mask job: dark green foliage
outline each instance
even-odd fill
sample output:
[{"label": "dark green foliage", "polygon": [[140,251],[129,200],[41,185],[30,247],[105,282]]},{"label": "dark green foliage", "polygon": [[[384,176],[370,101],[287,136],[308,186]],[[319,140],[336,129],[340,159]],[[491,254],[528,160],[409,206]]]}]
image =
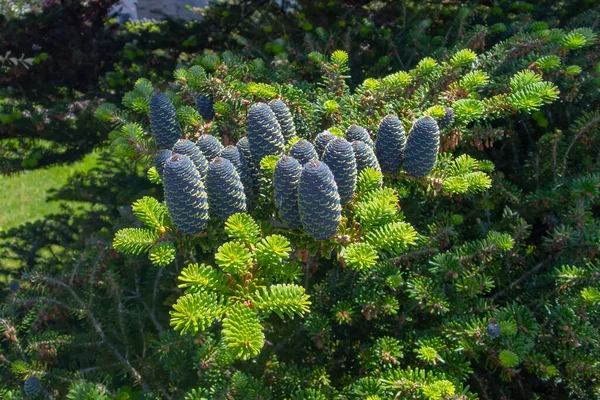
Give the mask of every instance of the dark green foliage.
[{"label": "dark green foliage", "polygon": [[186,155],[173,154],[171,158],[164,164],[163,181],[165,196],[165,201],[172,221],[175,227],[184,234],[194,235],[203,231],[207,224],[209,219],[207,195],[204,188],[199,171],[191,160]]},{"label": "dark green foliage", "polygon": [[403,125],[396,115],[387,115],[380,123],[375,144],[375,152],[381,168],[382,172],[389,174],[393,174],[398,173],[402,165],[404,148],[406,143],[406,137]]},{"label": "dark green foliage", "polygon": [[357,165],[353,147],[345,138],[337,138],[329,142],[322,158],[323,163],[327,164],[334,177],[337,186],[341,204],[345,206],[352,198],[356,189],[357,171]]},{"label": "dark green foliage", "polygon": [[310,236],[317,240],[326,240],[332,237],[336,232],[341,220],[341,207],[340,198],[334,178],[328,166],[323,162],[316,160],[312,160],[304,165],[300,178],[298,189],[298,207],[303,228]]},{"label": "dark green foliage", "polygon": [[247,203],[253,196],[253,187],[252,178],[248,164],[245,157],[241,152],[238,147],[230,145],[225,147],[221,153],[220,157],[227,159],[232,163],[239,175],[244,187],[244,191],[246,195]]},{"label": "dark green foliage", "polygon": [[175,144],[173,148],[173,152],[176,153],[186,155],[194,164],[198,170],[203,179],[206,175],[206,171],[208,167],[208,163],[202,152],[199,149],[197,145],[190,141],[186,139],[179,139]]},{"label": "dark green foliage", "polygon": [[411,176],[420,178],[429,175],[436,161],[439,148],[440,138],[439,128],[435,120],[431,116],[426,116],[418,119],[408,136],[404,153],[404,170]]},{"label": "dark green foliage", "polygon": [[212,120],[215,116],[214,103],[212,97],[205,95],[201,94],[196,97],[196,108],[201,117],[206,121]]},{"label": "dark green foliage", "polygon": [[208,162],[212,162],[216,157],[218,157],[223,149],[223,144],[213,136],[209,134],[202,134],[197,141],[196,144]]},{"label": "dark green foliage", "polygon": [[271,108],[266,103],[256,103],[251,106],[248,111],[247,122],[247,135],[249,147],[252,155],[252,159],[256,169],[259,169],[260,161],[265,157],[269,155],[280,155],[284,152],[285,141],[282,135],[280,126]]},{"label": "dark green foliage", "polygon": [[291,228],[294,229],[302,227],[298,206],[298,187],[300,176],[302,172],[302,167],[296,159],[292,157],[284,155],[277,162],[274,172],[273,182],[275,203],[279,211],[279,215],[282,221]]},{"label": "dark green foliage", "polygon": [[374,144],[367,130],[360,126],[353,124],[346,130],[346,139],[351,143],[355,141],[361,141],[368,145],[369,147],[373,148]]},{"label": "dark green foliage", "polygon": [[352,142],[352,147],[355,155],[357,172],[359,174],[366,168],[372,168],[378,171],[382,170],[381,169],[378,162],[374,152],[372,148],[363,142],[357,140]]},{"label": "dark green foliage", "polygon": [[206,188],[211,215],[223,221],[227,220],[233,214],[246,212],[247,208],[246,197],[240,177],[232,163],[227,159],[220,157],[216,157],[209,165],[206,178]]},{"label": "dark green foliage", "polygon": [[174,106],[167,96],[160,92],[156,92],[150,101],[150,110],[149,114],[152,134],[159,149],[172,149],[177,140],[181,138],[183,133],[177,119],[176,110]]},{"label": "dark green foliage", "polygon": [[296,131],[293,119],[291,114],[287,106],[281,99],[275,99],[269,102],[269,106],[273,112],[280,126],[282,136],[287,144],[292,138],[296,136]]},{"label": "dark green foliage", "polygon": [[314,147],[317,154],[319,158],[323,158],[322,157],[329,142],[335,139],[335,135],[326,130],[316,135],[314,142]]},{"label": "dark green foliage", "polygon": [[293,144],[289,151],[289,155],[293,157],[302,165],[306,164],[308,162],[313,159],[317,159],[319,158],[313,145],[308,141],[304,139],[300,139]]},{"label": "dark green foliage", "polygon": [[441,118],[438,121],[438,125],[440,129],[444,129],[448,127],[452,122],[454,117],[454,111],[451,107],[446,107],[445,110],[445,115]]},{"label": "dark green foliage", "polygon": [[172,155],[172,151],[167,149],[160,149],[156,154],[153,163],[156,169],[160,176],[162,176],[164,168],[164,164],[170,159]]},{"label": "dark green foliage", "polygon": [[35,397],[40,391],[41,387],[41,383],[39,379],[35,376],[30,376],[25,380],[24,385],[24,391],[27,396],[31,397]]}]

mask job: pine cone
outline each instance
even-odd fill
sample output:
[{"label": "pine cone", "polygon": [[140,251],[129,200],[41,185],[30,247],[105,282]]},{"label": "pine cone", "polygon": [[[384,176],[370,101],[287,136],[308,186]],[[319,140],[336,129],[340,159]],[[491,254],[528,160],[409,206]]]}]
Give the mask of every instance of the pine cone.
[{"label": "pine cone", "polygon": [[154,159],[154,165],[157,171],[162,178],[164,168],[164,164],[170,159],[172,155],[172,151],[167,149],[162,149],[157,152]]},{"label": "pine cone", "polygon": [[276,164],[273,179],[275,203],[279,211],[279,216],[283,222],[293,229],[302,227],[298,207],[298,185],[302,169],[301,165],[295,158],[285,155],[280,158]]},{"label": "pine cone", "polygon": [[41,383],[39,379],[36,376],[32,375],[25,380],[24,385],[24,391],[27,396],[32,398],[36,396],[40,391],[41,387]]},{"label": "pine cone", "polygon": [[265,157],[269,155],[280,155],[284,152],[285,143],[280,126],[271,108],[266,103],[256,103],[248,110],[247,125],[247,135],[252,158],[256,169],[260,172],[260,161]]},{"label": "pine cone", "polygon": [[220,157],[227,159],[232,163],[239,175],[241,180],[244,187],[244,191],[246,195],[246,199],[248,203],[253,196],[253,186],[252,179],[248,165],[246,159],[241,152],[236,146],[229,145],[222,151]]},{"label": "pine cone", "polygon": [[448,107],[445,108],[445,113],[444,117],[440,118],[438,122],[438,125],[440,129],[444,129],[449,126],[452,122],[454,117],[454,112],[452,108]]},{"label": "pine cone", "polygon": [[322,157],[329,142],[335,139],[335,135],[333,135],[330,131],[326,130],[317,135],[314,141],[314,146],[316,151],[319,158],[323,158]]},{"label": "pine cone", "polygon": [[347,129],[346,134],[346,139],[351,143],[355,141],[361,141],[368,145],[369,147],[373,148],[374,144],[367,130],[360,126],[353,124]]},{"label": "pine cone", "polygon": [[300,178],[298,189],[298,204],[301,221],[304,228],[307,233],[316,240],[327,240],[335,234],[341,221],[341,208],[340,199],[334,178],[328,166],[324,163],[317,160],[312,160],[304,166]]},{"label": "pine cone", "polygon": [[287,106],[282,100],[278,99],[274,99],[268,104],[275,116],[279,124],[281,129],[281,133],[283,136],[286,144],[294,137],[296,136],[296,131],[292,116]]},{"label": "pine cone", "polygon": [[164,165],[163,180],[165,200],[172,222],[177,229],[186,234],[194,235],[200,233],[207,225],[209,218],[207,195],[204,188],[199,171],[191,160],[186,156],[175,153]]},{"label": "pine cone", "polygon": [[241,155],[245,158],[252,180],[253,188],[253,192],[258,191],[260,173],[255,167],[252,158],[247,136],[243,136],[238,142],[237,147],[239,150]]},{"label": "pine cone", "polygon": [[408,137],[404,154],[404,169],[409,175],[419,178],[429,175],[436,161],[439,148],[440,140],[439,128],[435,120],[429,116],[425,116],[418,119]]},{"label": "pine cone", "polygon": [[389,174],[395,174],[400,170],[403,160],[403,152],[406,141],[406,135],[402,124],[398,117],[393,115],[388,115],[380,122],[378,133],[375,144],[375,153],[381,168],[382,172]]},{"label": "pine cone", "polygon": [[301,139],[294,143],[291,147],[289,153],[293,157],[302,165],[306,164],[308,162],[313,159],[318,159],[317,153],[313,145],[305,139]]},{"label": "pine cone", "polygon": [[199,138],[196,144],[208,162],[212,161],[219,156],[224,147],[214,136],[207,134],[202,134]]},{"label": "pine cone", "polygon": [[352,146],[345,138],[336,138],[329,143],[322,158],[322,160],[329,168],[332,173],[337,184],[341,204],[344,205],[351,201],[356,189],[357,171],[355,156]]},{"label": "pine cone", "polygon": [[354,141],[352,144],[353,149],[355,154],[357,170],[357,174],[360,174],[364,169],[368,168],[372,168],[380,171],[381,169],[373,150],[373,149],[363,142],[361,141]]},{"label": "pine cone", "polygon": [[181,139],[176,142],[173,148],[173,152],[176,153],[186,155],[194,164],[198,170],[203,179],[206,175],[206,171],[208,167],[208,163],[206,159],[198,147],[192,142],[186,139]]},{"label": "pine cone", "polygon": [[232,163],[227,159],[220,157],[216,157],[209,165],[206,178],[206,187],[211,215],[221,220],[225,221],[232,215],[236,213],[245,213],[247,210],[246,197],[240,177]]},{"label": "pine cone", "polygon": [[152,98],[150,102],[150,110],[149,114],[152,134],[156,142],[159,149],[171,149],[177,140],[181,138],[183,132],[177,119],[175,107],[165,94],[157,92]]},{"label": "pine cone", "polygon": [[215,115],[214,104],[213,100],[211,96],[201,94],[197,96],[196,101],[196,108],[201,117],[206,121],[212,120]]}]

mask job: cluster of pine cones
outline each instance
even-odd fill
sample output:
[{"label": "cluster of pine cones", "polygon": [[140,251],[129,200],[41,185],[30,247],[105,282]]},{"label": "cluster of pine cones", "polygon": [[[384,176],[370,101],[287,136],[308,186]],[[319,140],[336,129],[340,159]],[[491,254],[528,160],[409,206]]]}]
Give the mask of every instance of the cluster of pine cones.
[{"label": "cluster of pine cones", "polygon": [[[257,186],[261,159],[271,155],[281,156],[276,164],[273,178],[274,196],[280,219],[292,229],[302,229],[314,239],[325,240],[335,235],[341,219],[342,207],[353,199],[358,173],[367,168],[373,168],[387,174],[395,174],[401,170],[416,178],[425,177],[430,173],[436,161],[439,145],[439,128],[435,120],[428,116],[418,119],[407,136],[400,120],[395,115],[388,115],[381,121],[375,143],[364,128],[353,124],[348,128],[343,139],[327,131],[318,134],[313,144],[303,138],[294,142],[285,156],[285,148],[296,136],[292,115],[286,105],[279,98],[267,103],[256,103],[249,108],[247,120],[247,135],[238,141],[237,146],[224,146],[213,136],[204,134],[195,143],[181,138],[183,133],[177,120],[175,107],[164,94],[156,93],[150,102],[150,117],[152,133],[160,150],[156,154],[154,164],[163,181],[166,204],[175,228],[186,234],[194,235],[203,231],[211,216],[223,220],[236,213],[246,212]],[[197,107],[207,119],[213,118],[212,101],[208,96],[198,96]]]}]

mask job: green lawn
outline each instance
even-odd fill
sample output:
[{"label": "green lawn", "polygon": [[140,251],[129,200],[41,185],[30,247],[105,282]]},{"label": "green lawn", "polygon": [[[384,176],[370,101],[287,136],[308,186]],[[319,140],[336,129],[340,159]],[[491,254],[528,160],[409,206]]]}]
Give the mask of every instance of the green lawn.
[{"label": "green lawn", "polygon": [[58,189],[67,183],[69,177],[75,173],[87,171],[96,166],[99,158],[99,153],[90,153],[83,160],[69,165],[59,165],[47,168],[29,171],[11,176],[0,176],[0,186],[2,190],[0,197],[0,232],[25,223],[40,219],[47,215],[58,211],[61,202],[47,200],[49,193],[52,189]]}]

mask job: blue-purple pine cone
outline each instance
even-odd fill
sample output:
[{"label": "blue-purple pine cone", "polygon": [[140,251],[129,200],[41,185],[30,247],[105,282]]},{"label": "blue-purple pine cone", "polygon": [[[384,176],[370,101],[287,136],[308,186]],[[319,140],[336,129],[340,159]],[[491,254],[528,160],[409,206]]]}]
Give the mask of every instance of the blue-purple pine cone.
[{"label": "blue-purple pine cone", "polygon": [[298,187],[300,176],[302,172],[302,168],[300,164],[295,158],[285,155],[276,162],[273,179],[275,203],[279,211],[279,215],[283,223],[293,229],[302,227],[298,206]]},{"label": "blue-purple pine cone", "polygon": [[337,184],[341,204],[344,205],[351,201],[356,189],[357,173],[357,167],[353,147],[345,138],[337,138],[329,142],[322,158],[322,160],[329,168],[332,173]]},{"label": "blue-purple pine cone", "polygon": [[353,124],[346,131],[346,138],[349,142],[360,141],[364,142],[367,145],[372,148],[374,147],[374,143],[371,138],[367,130],[360,126]]},{"label": "blue-purple pine cone", "polygon": [[446,106],[445,111],[445,115],[441,118],[438,121],[438,125],[440,129],[444,129],[449,126],[452,122],[454,117],[454,112],[452,108]]},{"label": "blue-purple pine cone", "polygon": [[206,121],[212,120],[215,116],[214,103],[212,97],[207,95],[202,94],[197,96],[196,101],[196,108],[201,117]]},{"label": "blue-purple pine cone", "polygon": [[439,148],[440,140],[440,135],[438,126],[435,120],[429,116],[419,118],[409,133],[404,154],[404,169],[410,176],[419,178],[428,176],[435,164]]},{"label": "blue-purple pine cone", "polygon": [[220,157],[227,159],[232,163],[239,175],[243,185],[246,198],[248,204],[253,195],[253,184],[252,179],[248,165],[246,159],[243,154],[238,147],[230,145],[222,150]]},{"label": "blue-purple pine cone", "polygon": [[160,177],[161,176],[162,178],[164,168],[164,164],[170,159],[172,155],[172,151],[167,149],[160,149],[156,154],[153,163]]},{"label": "blue-purple pine cone", "polygon": [[328,166],[323,162],[317,160],[313,160],[305,164],[301,174],[298,189],[298,206],[302,225],[307,234],[317,240],[326,240],[332,237],[336,232],[341,221],[341,211],[342,209],[336,183],[332,174]]},{"label": "blue-purple pine cone", "polygon": [[247,135],[249,146],[252,156],[253,162],[257,171],[260,171],[260,163],[263,158],[269,155],[280,155],[284,152],[285,146],[285,141],[279,124],[274,113],[266,103],[256,103],[248,109],[247,124]]},{"label": "blue-purple pine cone", "polygon": [[185,139],[181,139],[176,142],[173,148],[173,152],[176,153],[186,155],[194,164],[198,170],[202,178],[206,177],[206,172],[208,167],[208,163],[202,152],[200,150],[194,143],[189,140]]},{"label": "blue-purple pine cone", "polygon": [[238,213],[243,213],[247,211],[246,195],[240,177],[232,163],[227,158],[217,157],[209,164],[205,183],[207,192],[210,211],[211,215],[223,221],[227,220],[232,215]]},{"label": "blue-purple pine cone", "polygon": [[165,200],[171,220],[176,228],[183,233],[193,235],[201,233],[209,222],[209,216],[207,196],[199,171],[189,157],[175,153],[164,165],[164,169],[162,178],[164,187]]},{"label": "blue-purple pine cone", "polygon": [[177,119],[176,110],[173,104],[165,94],[158,92],[150,99],[149,110],[149,114],[152,134],[159,149],[171,149],[179,138],[181,138],[183,133],[181,128]]},{"label": "blue-purple pine cone", "polygon": [[296,131],[292,116],[287,106],[282,100],[278,99],[274,99],[268,104],[275,116],[280,126],[282,136],[283,136],[286,144],[294,137],[296,136]]},{"label": "blue-purple pine cone", "polygon": [[260,170],[257,170],[253,161],[251,153],[247,136],[243,136],[238,142],[236,146],[239,149],[240,153],[244,158],[248,167],[252,180],[253,188],[253,192],[256,192],[258,190],[260,174]]},{"label": "blue-purple pine cone", "polygon": [[360,174],[364,169],[368,168],[372,168],[378,171],[381,171],[381,169],[374,152],[373,149],[363,142],[361,141],[353,141],[352,145],[354,152],[356,161],[357,173]]},{"label": "blue-purple pine cone", "polygon": [[220,141],[213,136],[209,134],[202,134],[197,141],[196,144],[208,162],[210,162],[219,156],[224,147],[223,146]]},{"label": "blue-purple pine cone", "polygon": [[387,115],[381,122],[379,126],[378,133],[375,143],[375,153],[381,168],[381,171],[388,174],[394,174],[400,171],[403,161],[403,153],[406,142],[406,137],[404,128],[398,117],[394,115]]},{"label": "blue-purple pine cone", "polygon": [[311,143],[304,139],[300,139],[294,143],[291,147],[289,151],[290,156],[294,157],[302,166],[313,159],[317,159],[319,158],[316,151],[314,147]]},{"label": "blue-purple pine cone", "polygon": [[34,375],[32,375],[25,380],[24,385],[24,391],[27,396],[31,398],[36,397],[40,391],[41,389],[41,383],[39,379]]},{"label": "blue-purple pine cone", "polygon": [[496,338],[500,337],[501,333],[501,328],[499,324],[491,322],[493,323],[489,323],[486,328],[488,333],[492,338]]},{"label": "blue-purple pine cone", "polygon": [[335,139],[335,135],[333,135],[330,131],[326,130],[316,135],[314,142],[314,146],[316,151],[319,158],[323,158],[322,157],[329,142]]}]

